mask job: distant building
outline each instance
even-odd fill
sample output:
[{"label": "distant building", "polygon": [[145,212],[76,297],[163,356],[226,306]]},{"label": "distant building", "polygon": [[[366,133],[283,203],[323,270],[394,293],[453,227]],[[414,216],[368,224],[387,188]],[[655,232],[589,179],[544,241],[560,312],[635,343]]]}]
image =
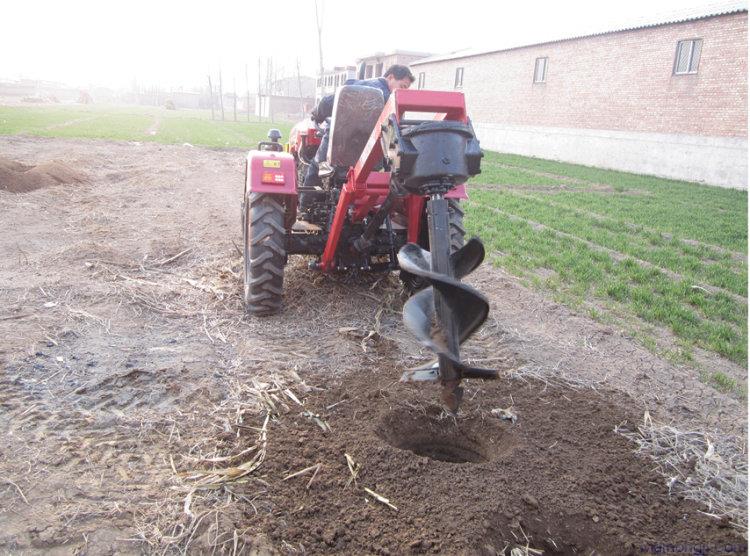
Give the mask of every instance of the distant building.
[{"label": "distant building", "polygon": [[61,102],[74,103],[79,97],[80,93],[80,89],[67,86],[57,82],[27,79],[14,80],[0,81],[0,97],[14,98],[19,101]]},{"label": "distant building", "polygon": [[499,151],[745,189],[748,181],[747,102],[747,5],[734,3],[702,12],[683,12],[671,18],[607,32],[491,51],[467,51],[415,60],[411,65],[419,89],[463,91],[482,147]]},{"label": "distant building", "polygon": [[357,65],[337,66],[330,70],[325,70],[317,82],[316,96],[318,100],[324,96],[335,92],[336,88],[343,85],[347,79],[357,79],[357,68],[362,64],[364,71],[363,79],[368,79],[381,76],[390,66],[395,64],[408,65],[417,60],[427,57],[428,53],[399,50],[395,50],[387,53],[377,53],[357,59]]},{"label": "distant building", "polygon": [[177,109],[197,109],[201,107],[201,102],[202,94],[198,92],[184,91],[175,91],[165,95],[166,99],[171,100]]},{"label": "distant building", "polygon": [[396,64],[409,66],[413,62],[430,56],[430,53],[408,51],[402,50],[395,50],[388,53],[378,53],[361,58],[357,60],[358,64],[365,63],[365,71],[364,78],[381,77],[389,67]]},{"label": "distant building", "polygon": [[316,82],[315,78],[306,76],[295,76],[277,80],[271,84],[270,91],[254,95],[254,104],[253,109],[255,114],[273,120],[283,120],[296,121],[301,119],[312,110],[314,103],[315,86]]},{"label": "distant building", "polygon": [[315,96],[316,80],[314,77],[304,76],[295,76],[277,80],[273,83],[271,93],[274,95],[288,97],[296,97],[309,98]]},{"label": "distant building", "polygon": [[336,88],[344,84],[347,80],[356,78],[356,66],[351,65],[347,66],[337,66],[332,69],[324,71],[317,81],[316,94],[316,99],[319,99],[334,92]]},{"label": "distant building", "polygon": [[302,119],[313,109],[313,98],[288,97],[272,95],[255,95],[255,114],[273,120],[297,121]]}]

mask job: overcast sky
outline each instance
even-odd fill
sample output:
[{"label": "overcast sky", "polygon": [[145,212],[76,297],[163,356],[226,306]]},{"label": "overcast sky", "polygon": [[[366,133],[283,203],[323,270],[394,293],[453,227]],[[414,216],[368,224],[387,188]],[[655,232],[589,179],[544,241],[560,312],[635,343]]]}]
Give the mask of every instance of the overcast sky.
[{"label": "overcast sky", "polygon": [[[141,84],[158,84],[166,88],[203,86],[209,70],[216,73],[221,64],[226,90],[231,90],[234,76],[239,90],[244,89],[246,63],[249,67],[251,89],[258,73],[258,57],[274,57],[279,73],[294,76],[298,59],[303,75],[316,75],[318,66],[318,45],[314,0],[281,0],[232,2],[217,0],[192,1],[126,0],[117,2],[78,0],[11,0],[2,6],[0,21],[0,78],[25,78],[56,80],[79,86],[98,84],[114,87],[129,87],[135,78]],[[650,18],[694,7],[726,6],[726,2],[711,0],[631,0],[615,2],[524,0],[509,2],[486,0],[380,0],[374,3],[351,0],[317,0],[323,23],[323,51],[325,67],[353,63],[356,57],[380,51],[399,49],[441,53],[467,48],[488,48],[527,44],[567,36],[616,28],[640,18]]]}]

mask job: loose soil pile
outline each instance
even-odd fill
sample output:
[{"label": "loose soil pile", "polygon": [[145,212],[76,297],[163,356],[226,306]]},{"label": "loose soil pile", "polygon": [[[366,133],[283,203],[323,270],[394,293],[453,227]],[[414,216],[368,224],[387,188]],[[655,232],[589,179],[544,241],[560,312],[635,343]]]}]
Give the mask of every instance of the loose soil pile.
[{"label": "loose soil pile", "polygon": [[22,164],[6,158],[0,157],[0,189],[14,193],[23,193],[51,186],[65,184],[79,184],[87,181],[85,174],[79,172],[64,163],[57,161],[48,162],[33,166]]},{"label": "loose soil pile", "polygon": [[[330,431],[304,414],[284,416],[269,426],[267,452],[259,477],[268,483],[269,506],[257,516],[251,507],[246,519],[259,520],[272,543],[311,553],[362,554],[499,554],[524,546],[551,554],[634,554],[669,545],[744,548],[744,540],[729,524],[700,514],[698,505],[668,494],[665,478],[656,473],[652,461],[634,456],[632,443],[614,430],[615,426],[631,427],[643,417],[625,408],[623,396],[608,392],[555,387],[537,381],[503,380],[494,384],[471,383],[461,415],[453,419],[433,403],[437,389],[394,383],[388,368],[355,373],[333,383],[319,384],[324,390],[305,399],[305,410],[318,416]],[[321,468],[311,482],[314,470],[283,481],[283,477],[319,464]],[[258,482],[237,489],[249,498],[257,494]],[[386,498],[394,509],[365,493],[365,487]],[[354,481],[345,454],[360,468]],[[504,420],[490,413],[493,408],[509,409]]]},{"label": "loose soil pile", "polygon": [[[573,313],[485,264],[472,275],[473,284],[491,300],[490,319],[461,351],[470,363],[502,370],[504,379],[495,383],[469,383],[460,417],[445,416],[435,405],[436,387],[397,383],[402,370],[426,358],[403,328],[400,312],[404,298],[393,275],[324,275],[308,271],[305,259],[291,257],[285,277],[284,313],[263,320],[244,315],[241,298],[239,207],[243,177],[243,152],[160,145],[0,136],[0,150],[21,164],[3,166],[18,174],[28,171],[34,161],[62,159],[90,180],[80,187],[34,191],[23,197],[0,191],[0,214],[10,223],[0,236],[0,460],[0,551],[59,553],[386,554],[433,553],[527,554],[694,553],[706,546],[716,553],[747,553],[741,533],[724,518],[709,517],[700,511],[743,521],[739,503],[707,506],[681,499],[679,485],[708,464],[721,465],[735,485],[746,484],[746,453],[726,451],[725,446],[746,446],[746,401],[701,382],[693,369],[681,367],[642,348],[624,332]],[[646,408],[653,418],[706,439],[706,447],[666,473],[622,433],[642,424]],[[720,481],[713,491],[728,497],[733,492]]]}]

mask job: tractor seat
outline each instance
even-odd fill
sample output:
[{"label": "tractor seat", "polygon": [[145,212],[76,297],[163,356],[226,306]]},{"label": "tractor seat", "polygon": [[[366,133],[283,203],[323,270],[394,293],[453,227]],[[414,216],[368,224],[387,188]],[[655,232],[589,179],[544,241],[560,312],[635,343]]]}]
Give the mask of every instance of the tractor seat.
[{"label": "tractor seat", "polygon": [[338,89],[335,95],[329,137],[327,159],[332,168],[341,168],[346,171],[355,165],[362,153],[384,107],[384,101],[382,92],[375,88],[355,85],[347,85]]}]

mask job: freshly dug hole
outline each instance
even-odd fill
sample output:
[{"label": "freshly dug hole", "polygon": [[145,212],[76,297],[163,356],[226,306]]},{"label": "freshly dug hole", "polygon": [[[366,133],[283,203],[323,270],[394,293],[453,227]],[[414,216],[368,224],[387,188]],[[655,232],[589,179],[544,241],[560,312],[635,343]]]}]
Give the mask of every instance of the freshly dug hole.
[{"label": "freshly dug hole", "polygon": [[[272,511],[266,514],[249,509],[246,516],[274,542],[286,542],[315,554],[498,554],[514,546],[555,554],[641,554],[651,546],[681,543],[743,546],[738,533],[700,512],[704,507],[670,494],[664,477],[655,472],[653,461],[633,455],[634,444],[613,430],[618,424],[639,422],[643,416],[629,408],[632,402],[614,393],[570,388],[533,381],[501,380],[486,384],[462,404],[462,413],[457,419],[443,415],[434,403],[434,390],[396,382],[386,372],[394,366],[387,360],[378,373],[349,373],[332,385],[330,376],[324,377],[324,388],[305,397],[305,408],[323,417],[331,429],[326,432],[304,415],[287,415],[269,430],[268,452],[263,464]],[[321,471],[308,489],[308,478],[282,480],[291,473],[321,464]],[[518,420],[514,423],[496,418],[490,410],[512,405]],[[366,496],[365,487],[388,500],[397,510]],[[359,470],[355,480],[347,461],[347,453]]]},{"label": "freshly dug hole", "polygon": [[498,427],[492,427],[492,423],[479,421],[475,419],[457,420],[450,418],[441,419],[427,414],[416,414],[403,410],[396,410],[383,418],[377,432],[378,436],[395,448],[410,451],[418,455],[442,462],[457,463],[484,463],[492,460],[502,452],[506,452],[510,448],[509,437]]}]

